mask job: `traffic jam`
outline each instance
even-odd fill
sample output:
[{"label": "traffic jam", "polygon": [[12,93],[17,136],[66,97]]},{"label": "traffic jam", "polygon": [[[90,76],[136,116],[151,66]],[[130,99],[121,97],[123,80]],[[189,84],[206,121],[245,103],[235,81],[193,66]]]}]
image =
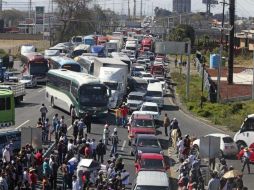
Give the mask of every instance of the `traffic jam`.
[{"label": "traffic jam", "polygon": [[[235,156],[244,163],[242,173],[246,165],[250,174],[250,164],[254,164],[254,143],[246,139],[254,136],[252,125],[254,116],[248,116],[239,131],[234,138],[221,133],[210,134],[200,138],[192,138],[188,135],[182,135],[177,118],[170,118],[164,108],[166,95],[170,93],[169,88],[171,84],[169,66],[172,62],[166,54],[156,53],[155,43],[162,41],[159,36],[151,34],[149,30],[136,28],[129,29],[123,28],[108,35],[99,35],[95,34],[84,36],[74,36],[67,42],[59,43],[42,52],[37,52],[36,46],[28,45],[21,46],[21,77],[17,77],[13,72],[1,69],[2,82],[0,86],[0,98],[10,101],[10,112],[5,111],[5,117],[0,122],[5,124],[15,124],[15,103],[19,105],[26,93],[25,88],[35,88],[39,85],[45,85],[45,99],[53,109],[67,111],[73,120],[72,127],[77,127],[77,135],[72,139],[67,138],[67,130],[55,135],[56,146],[66,141],[66,147],[73,143],[73,150],[85,143],[84,154],[80,157],[81,152],[74,152],[72,156],[66,153],[68,159],[66,164],[75,165],[75,174],[68,177],[63,189],[72,188],[78,186],[84,188],[94,187],[98,189],[125,189],[129,184],[129,176],[123,168],[116,171],[118,161],[122,163],[121,158],[117,149],[118,140],[117,127],[126,128],[128,134],[125,138],[130,148],[129,154],[134,160],[135,180],[131,182],[133,190],[167,190],[172,189],[172,172],[168,156],[165,152],[160,139],[163,135],[170,147],[175,151],[180,164],[178,181],[175,185],[182,189],[204,189],[206,185],[212,184],[211,180],[219,178],[224,179],[225,184],[229,184],[231,179],[235,179],[242,175],[232,168],[228,167],[224,158]],[[83,128],[87,128],[87,134],[89,124],[85,122],[89,116],[100,119],[106,123],[103,132],[103,139],[95,148],[83,135]],[[107,165],[103,165],[103,156],[101,162],[94,156],[105,149],[98,147],[100,143],[107,145],[109,141],[113,142],[109,152],[111,162]],[[215,159],[219,158],[219,167],[205,182],[205,170],[202,166],[200,157],[209,158],[209,165],[215,171]],[[9,150],[8,142],[4,142],[2,155],[4,162],[9,163],[6,156]],[[46,121],[45,116],[48,111],[43,104],[40,110],[44,118],[40,121],[43,126]],[[76,183],[76,180],[83,180],[83,176],[90,179],[90,186],[84,182]],[[116,126],[112,135],[107,130],[110,125]],[[114,116],[114,121],[108,123],[107,119],[109,115]],[[59,126],[64,126],[64,118],[60,118]],[[44,127],[42,127],[44,138],[48,137],[50,129],[45,135]],[[60,159],[58,164],[62,167],[65,161]],[[36,188],[30,179],[30,188]],[[33,173],[36,169],[30,168],[29,172]],[[90,147],[93,153],[87,154]],[[110,167],[112,175],[107,174]],[[47,180],[46,173],[42,180]],[[83,167],[90,168],[86,170],[80,169]],[[58,126],[53,120],[52,125]],[[17,149],[21,149],[21,143]],[[50,189],[56,188],[50,185]],[[163,129],[161,134],[159,128]],[[245,137],[244,133],[249,133]],[[92,167],[93,163],[96,167]]]}]

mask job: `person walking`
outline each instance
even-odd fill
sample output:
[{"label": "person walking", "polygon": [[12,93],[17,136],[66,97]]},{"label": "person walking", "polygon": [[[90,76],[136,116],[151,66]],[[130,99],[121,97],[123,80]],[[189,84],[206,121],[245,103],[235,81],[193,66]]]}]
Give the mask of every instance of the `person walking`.
[{"label": "person walking", "polygon": [[58,124],[59,119],[58,118],[58,114],[57,113],[53,116],[52,123],[50,134],[50,142],[51,140],[51,136],[54,132],[55,134],[55,138],[56,136],[56,128]]},{"label": "person walking", "polygon": [[104,161],[104,156],[106,153],[106,146],[102,141],[101,139],[96,147],[96,151],[98,159],[98,162],[99,160],[102,164]]},{"label": "person walking", "polygon": [[79,139],[82,139],[84,135],[83,134],[85,126],[84,121],[84,119],[83,121],[82,117],[78,123],[79,133]]},{"label": "person walking", "polygon": [[71,123],[73,126],[75,119],[76,121],[77,115],[75,110],[75,106],[72,106],[71,113],[71,120],[72,118]]},{"label": "person walking", "polygon": [[118,108],[115,110],[115,114],[116,126],[119,126],[120,125],[121,115],[121,110],[122,109]]},{"label": "person walking", "polygon": [[110,130],[109,129],[109,125],[107,122],[104,127],[103,134],[103,141],[105,145],[108,145],[109,136]]},{"label": "person walking", "polygon": [[46,113],[47,115],[48,110],[44,104],[42,104],[42,107],[41,105],[40,110],[42,122],[44,122],[46,118]]},{"label": "person walking", "polygon": [[74,144],[76,144],[79,131],[78,124],[78,120],[75,120],[73,126],[73,134]]},{"label": "person walking", "polygon": [[246,165],[247,165],[248,172],[250,175],[250,159],[249,161],[251,153],[250,152],[248,147],[247,146],[244,150],[244,154],[242,160],[243,158],[243,164],[242,171],[243,173]]},{"label": "person walking", "polygon": [[117,148],[119,141],[117,133],[117,129],[115,128],[111,138],[112,144],[112,146],[110,156],[111,157],[117,153]]},{"label": "person walking", "polygon": [[86,113],[84,119],[84,124],[86,125],[87,129],[87,133],[91,133],[91,125],[92,119],[90,114],[88,113]]},{"label": "person walking", "polygon": [[170,124],[170,120],[166,112],[165,114],[163,124],[165,132],[165,136],[168,136],[168,128]]},{"label": "person walking", "polygon": [[50,180],[51,188],[55,190],[56,190],[57,186],[57,178],[58,168],[58,164],[57,164],[54,156],[52,156],[51,159],[50,170],[51,168]]}]

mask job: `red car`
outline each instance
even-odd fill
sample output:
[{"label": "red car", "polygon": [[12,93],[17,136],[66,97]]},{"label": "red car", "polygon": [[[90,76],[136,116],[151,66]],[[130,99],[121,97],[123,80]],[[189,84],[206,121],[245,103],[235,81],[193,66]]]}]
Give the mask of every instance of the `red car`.
[{"label": "red car", "polygon": [[146,113],[147,112],[139,111],[134,111],[132,114],[132,115],[128,124],[128,131],[129,145],[133,144],[132,143],[132,139],[137,135],[135,134],[156,134],[156,130],[153,116]]},{"label": "red car", "polygon": [[139,157],[136,163],[135,162],[136,173],[137,173],[141,170],[158,170],[168,172],[170,171],[170,167],[166,165],[164,158],[165,157],[161,154],[153,153],[141,153]]}]

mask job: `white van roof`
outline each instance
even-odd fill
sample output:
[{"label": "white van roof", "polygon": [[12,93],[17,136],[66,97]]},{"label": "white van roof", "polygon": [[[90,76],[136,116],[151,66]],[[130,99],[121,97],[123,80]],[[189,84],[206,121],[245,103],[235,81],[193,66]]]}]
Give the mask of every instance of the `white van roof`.
[{"label": "white van roof", "polygon": [[156,83],[149,83],[147,89],[147,91],[159,91],[159,92],[163,91],[161,84],[158,82],[154,82]]},{"label": "white van roof", "polygon": [[167,187],[169,186],[169,182],[168,177],[166,173],[161,171],[140,171],[137,176],[137,179],[136,184],[139,186],[158,186]]}]

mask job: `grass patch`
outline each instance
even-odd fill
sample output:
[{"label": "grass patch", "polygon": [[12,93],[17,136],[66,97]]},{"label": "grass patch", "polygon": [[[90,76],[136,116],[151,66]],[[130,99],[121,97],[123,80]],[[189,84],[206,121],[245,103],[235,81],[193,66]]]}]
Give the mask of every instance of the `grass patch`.
[{"label": "grass patch", "polygon": [[181,101],[186,107],[187,109],[195,115],[205,118],[211,121],[213,124],[227,126],[228,129],[234,132],[238,130],[244,119],[248,115],[254,113],[254,101],[246,101],[230,103],[221,104],[213,103],[207,101],[208,93],[204,91],[203,98],[204,101],[202,109],[200,106],[201,94],[202,96],[201,89],[201,79],[199,75],[192,75],[190,81],[190,97],[188,101],[186,98],[186,78],[184,74],[180,74],[175,72],[171,74],[172,79],[177,82],[176,92],[179,94]]}]

